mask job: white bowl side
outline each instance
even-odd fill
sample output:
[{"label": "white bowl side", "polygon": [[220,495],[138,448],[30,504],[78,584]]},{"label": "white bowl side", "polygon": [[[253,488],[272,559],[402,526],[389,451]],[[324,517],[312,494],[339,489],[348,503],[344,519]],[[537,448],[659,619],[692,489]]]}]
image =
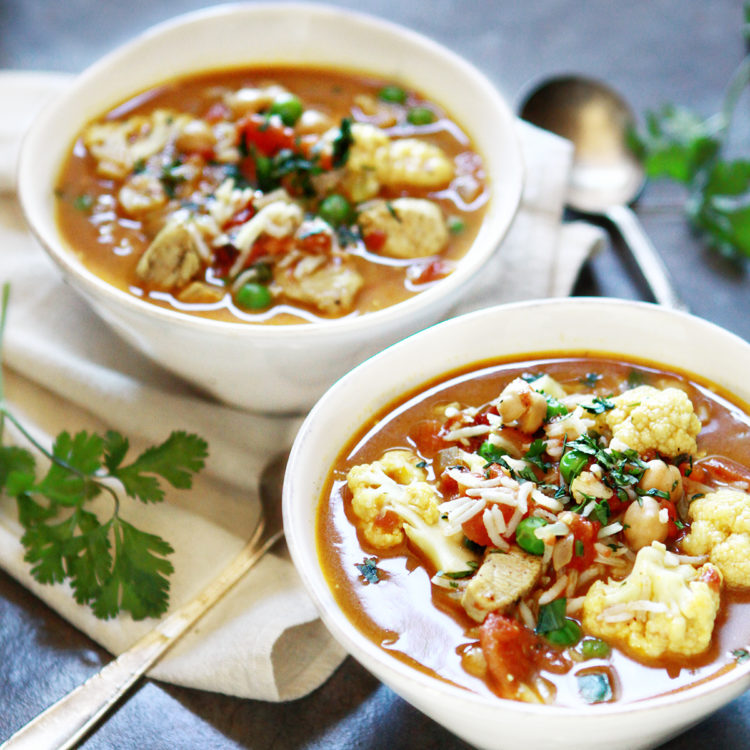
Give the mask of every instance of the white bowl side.
[{"label": "white bowl side", "polygon": [[541,750],[572,748],[594,750],[604,743],[615,750],[631,750],[653,746],[693,724],[750,686],[750,674],[747,667],[739,667],[727,675],[681,693],[633,704],[587,707],[583,710],[554,707],[538,707],[501,700],[489,700],[429,678],[383,652],[356,630],[338,608],[319,567],[314,530],[315,510],[327,473],[339,453],[365,421],[405,392],[458,367],[492,358],[548,352],[609,353],[640,358],[697,374],[750,403],[750,386],[744,374],[750,371],[750,343],[698,318],[646,304],[614,300],[570,299],[515,304],[480,311],[435,326],[393,346],[359,366],[333,386],[315,406],[300,429],[289,460],[284,487],[284,521],[293,560],[330,631],[354,657],[398,693],[440,723],[476,746],[504,750],[525,746]]}]

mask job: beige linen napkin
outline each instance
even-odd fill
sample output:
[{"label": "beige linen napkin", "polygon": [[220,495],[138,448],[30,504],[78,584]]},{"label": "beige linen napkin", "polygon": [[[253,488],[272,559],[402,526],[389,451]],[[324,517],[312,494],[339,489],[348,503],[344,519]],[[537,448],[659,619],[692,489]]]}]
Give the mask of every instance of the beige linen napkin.
[{"label": "beige linen napkin", "polygon": [[[251,532],[258,515],[257,483],[262,466],[291,444],[299,419],[264,417],[213,403],[153,364],[118,339],[61,279],[57,270],[29,235],[13,192],[19,138],[40,106],[66,85],[69,77],[57,74],[0,72],[0,281],[11,281],[12,293],[4,349],[7,399],[47,443],[60,429],[119,430],[129,437],[134,451],[163,440],[173,428],[197,432],[208,440],[211,452],[205,469],[190,492],[168,491],[165,504],[144,506],[128,500],[123,516],[138,517],[138,525],[169,540],[174,547],[171,601],[174,608],[197,593],[235,555]],[[150,672],[153,677],[181,685],[263,700],[289,700],[308,693],[322,683],[339,664],[344,655],[322,625],[284,550],[267,557]],[[569,294],[582,262],[600,245],[600,231],[584,224],[560,225],[571,154],[570,143],[519,122],[527,173],[522,208],[501,250],[456,312],[512,300]],[[153,625],[153,621],[135,622],[125,615],[104,623],[75,603],[67,585],[41,586],[32,579],[23,555],[14,504],[0,498],[0,566],[86,634],[115,654],[122,651]]]}]

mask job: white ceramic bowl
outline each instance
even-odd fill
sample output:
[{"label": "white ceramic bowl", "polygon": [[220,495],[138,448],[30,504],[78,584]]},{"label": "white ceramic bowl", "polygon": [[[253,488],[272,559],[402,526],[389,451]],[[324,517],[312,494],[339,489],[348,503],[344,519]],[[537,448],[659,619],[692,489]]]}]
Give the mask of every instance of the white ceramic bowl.
[{"label": "white ceramic bowl", "polygon": [[[225,401],[260,411],[293,412],[309,407],[336,378],[379,349],[444,317],[468,282],[498,247],[516,212],[521,192],[523,167],[512,114],[499,93],[479,71],[443,47],[415,33],[382,20],[326,6],[278,3],[222,6],[180,17],[161,25],[121,47],[85,71],[64,94],[40,115],[25,139],[19,165],[19,197],[32,230],[68,280],[120,335],[165,367]],[[483,224],[474,244],[453,274],[432,288],[398,305],[357,318],[286,326],[234,324],[193,317],[157,307],[112,287],[87,270],[62,238],[55,221],[53,186],[73,139],[86,123],[125,99],[161,81],[203,70],[266,63],[323,66],[368,72],[409,84],[440,103],[460,120],[484,158],[492,193]]]},{"label": "white ceramic bowl", "polygon": [[517,750],[522,747],[538,750],[633,750],[655,746],[700,720],[750,687],[750,664],[742,665],[722,676],[681,692],[630,704],[589,706],[577,708],[532,705],[481,696],[434,679],[394,658],[361,634],[339,609],[322,574],[317,557],[314,524],[316,506],[327,475],[339,452],[368,419],[401,395],[455,368],[496,357],[553,352],[603,352],[641,358],[699,375],[729,390],[746,403],[750,403],[750,344],[712,324],[686,314],[643,303],[581,298],[513,304],[475,312],[437,325],[385,350],[361,365],[337,382],[309,413],[298,434],[288,462],[283,495],[284,522],[291,556],[327,627],[344,648],[376,676],[421,711],[475,746],[497,750]]}]

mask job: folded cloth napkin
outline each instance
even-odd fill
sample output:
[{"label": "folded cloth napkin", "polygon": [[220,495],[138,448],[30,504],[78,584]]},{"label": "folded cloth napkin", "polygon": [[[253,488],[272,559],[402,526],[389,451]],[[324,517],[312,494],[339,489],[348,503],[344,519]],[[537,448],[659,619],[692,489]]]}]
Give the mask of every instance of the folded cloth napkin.
[{"label": "folded cloth napkin", "polygon": [[[261,416],[211,402],[119,340],[61,279],[58,272],[29,234],[12,190],[20,137],[39,108],[66,85],[69,77],[57,74],[6,72],[0,76],[0,281],[11,281],[12,291],[4,345],[6,397],[15,411],[48,444],[58,431],[117,429],[129,437],[134,451],[163,440],[171,429],[185,429],[203,435],[211,446],[207,465],[190,492],[169,491],[164,504],[123,503],[124,518],[137,517],[138,526],[167,538],[174,548],[171,602],[174,608],[198,593],[237,553],[251,533],[258,516],[258,477],[271,458],[290,446],[300,419]],[[345,656],[324,628],[283,549],[264,558],[150,673],[152,677],[177,684],[251,698],[275,701],[297,698],[320,686]],[[570,143],[520,122],[518,126],[527,172],[521,209],[500,252],[455,313],[507,301],[569,294],[583,261],[601,245],[601,231],[585,224],[560,223],[572,153]],[[6,498],[0,499],[0,566],[69,621],[114,654],[122,652],[155,623],[151,621],[134,622],[128,615],[107,621],[97,620],[87,608],[76,604],[67,585],[41,586],[33,580],[23,557],[15,506]]]}]

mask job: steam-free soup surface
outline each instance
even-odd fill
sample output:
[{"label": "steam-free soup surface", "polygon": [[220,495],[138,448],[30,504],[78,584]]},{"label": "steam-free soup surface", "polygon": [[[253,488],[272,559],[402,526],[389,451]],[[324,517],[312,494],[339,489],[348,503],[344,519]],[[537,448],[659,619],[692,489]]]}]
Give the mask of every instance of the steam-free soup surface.
[{"label": "steam-free soup surface", "polygon": [[384,649],[424,671],[478,692],[519,700],[570,705],[637,700],[683,688],[744,663],[750,638],[748,527],[740,519],[750,517],[750,419],[745,411],[697,380],[647,365],[594,357],[544,358],[520,363],[500,363],[454,376],[391,408],[363,428],[333,468],[319,507],[317,533],[321,563],[338,603],[357,626]]},{"label": "steam-free soup surface", "polygon": [[167,83],[139,94],[87,126],[77,140],[58,180],[58,221],[69,245],[96,274],[118,287],[151,302],[188,313],[233,321],[292,323],[357,315],[387,307],[425,290],[451,273],[477,234],[489,193],[481,160],[458,123],[436,103],[402,86],[362,75],[333,71],[276,67],[208,73]]}]

